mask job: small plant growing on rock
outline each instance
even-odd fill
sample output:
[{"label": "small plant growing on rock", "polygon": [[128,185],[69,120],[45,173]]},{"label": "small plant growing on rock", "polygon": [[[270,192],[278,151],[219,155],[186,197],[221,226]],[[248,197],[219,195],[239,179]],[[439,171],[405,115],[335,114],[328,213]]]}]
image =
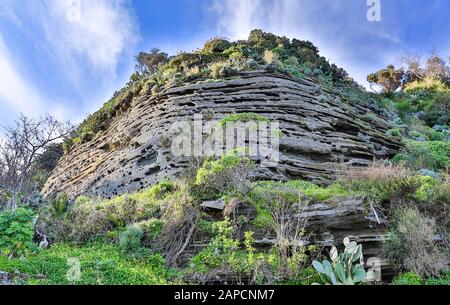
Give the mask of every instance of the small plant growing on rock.
[{"label": "small plant growing on rock", "polygon": [[212,198],[218,194],[236,193],[245,194],[250,190],[250,187],[248,177],[254,165],[248,157],[241,156],[238,150],[232,150],[217,160],[211,160],[205,161],[202,167],[197,171],[196,180],[196,185],[204,196]]},{"label": "small plant growing on rock", "polygon": [[362,246],[357,244],[356,242],[350,242],[348,237],[343,240],[345,248],[344,252],[339,254],[337,249],[334,245],[330,252],[330,256],[331,262],[327,260],[321,262],[313,261],[313,266],[320,274],[322,279],[326,284],[337,285],[354,285],[362,282],[365,280],[371,280],[374,276],[373,272],[366,273],[362,265]]}]

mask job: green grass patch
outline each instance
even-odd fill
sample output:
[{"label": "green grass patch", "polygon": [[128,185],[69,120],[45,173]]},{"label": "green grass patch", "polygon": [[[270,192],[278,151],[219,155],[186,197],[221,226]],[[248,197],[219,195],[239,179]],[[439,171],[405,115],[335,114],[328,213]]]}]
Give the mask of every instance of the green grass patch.
[{"label": "green grass patch", "polygon": [[[123,254],[117,246],[104,244],[93,244],[82,247],[78,247],[67,244],[55,244],[50,249],[41,251],[33,256],[27,256],[24,260],[16,259],[9,260],[4,257],[0,257],[0,270],[12,273],[16,271],[28,275],[27,284],[50,285],[67,285],[71,284],[92,285],[102,284],[107,285],[164,285],[178,282],[176,271],[165,269],[163,257],[157,253],[137,259]],[[80,278],[76,281],[68,280],[76,278],[76,272],[70,272],[77,269],[73,261],[80,261]]]},{"label": "green grass patch", "polygon": [[233,114],[223,118],[220,121],[221,126],[225,126],[228,122],[247,122],[252,121],[263,122],[267,122],[269,121],[267,117],[254,113],[241,113],[237,114]]}]

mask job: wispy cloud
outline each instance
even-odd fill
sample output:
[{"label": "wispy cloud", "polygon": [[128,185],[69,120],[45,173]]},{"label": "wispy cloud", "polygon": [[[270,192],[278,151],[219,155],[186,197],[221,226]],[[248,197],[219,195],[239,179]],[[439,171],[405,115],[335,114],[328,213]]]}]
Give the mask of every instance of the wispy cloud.
[{"label": "wispy cloud", "polygon": [[[93,68],[101,70],[111,71],[115,71],[118,62],[121,54],[131,45],[136,42],[137,26],[127,5],[128,1],[120,0],[111,1],[107,0],[98,0],[94,1],[86,0],[80,0],[78,6],[71,7],[71,4],[78,1],[70,1],[52,0],[43,2],[44,4],[41,8],[44,12],[42,21],[44,25],[47,40],[60,55],[68,59],[77,60],[79,56],[84,57]],[[45,11],[49,12],[46,16]],[[79,9],[79,13],[75,11]]]},{"label": "wispy cloud", "polygon": [[4,42],[2,35],[0,33],[0,104],[3,109],[8,108],[18,112],[33,116],[39,114],[44,105],[41,97],[38,91],[29,80],[24,77],[24,73],[19,69],[19,65],[13,58]]},{"label": "wispy cloud", "polygon": [[[28,115],[34,115],[51,112],[60,117],[80,119],[80,116],[69,110],[76,109],[84,115],[105,101],[96,98],[111,95],[115,87],[124,80],[116,76],[123,56],[130,51],[139,38],[138,26],[132,11],[131,2],[127,0],[36,0],[18,1],[2,0],[0,7],[0,15],[10,21],[9,29],[0,29],[0,35],[7,30],[0,42],[0,105],[6,105],[15,112],[22,112]],[[6,40],[6,35],[11,38],[11,31],[28,40],[19,45],[15,39]],[[20,55],[15,55],[19,49]],[[34,49],[38,54],[33,54]]]}]

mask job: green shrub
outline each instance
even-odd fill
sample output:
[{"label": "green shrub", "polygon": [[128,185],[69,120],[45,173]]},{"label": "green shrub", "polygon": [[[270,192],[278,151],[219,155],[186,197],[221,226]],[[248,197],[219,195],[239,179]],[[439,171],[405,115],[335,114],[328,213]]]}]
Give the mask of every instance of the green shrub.
[{"label": "green shrub", "polygon": [[67,212],[69,203],[67,194],[65,193],[59,193],[56,197],[55,199],[51,200],[52,207],[54,212],[56,216],[61,216]]},{"label": "green shrub", "polygon": [[202,197],[209,198],[217,197],[229,193],[235,193],[246,194],[250,187],[248,179],[248,176],[253,166],[253,162],[248,157],[242,156],[239,150],[232,150],[216,160],[209,160],[205,161],[201,168],[198,169],[195,183],[200,192]]},{"label": "green shrub", "polygon": [[426,279],[424,283],[426,285],[446,285],[446,286],[450,285],[450,270],[447,270],[446,273],[439,277],[435,278]]},{"label": "green shrub", "polygon": [[[61,226],[54,231],[52,230],[45,232],[53,239],[60,242],[64,241],[73,242],[78,244],[82,244],[95,241],[104,236],[115,227],[106,211],[97,208],[97,202],[90,201],[73,207],[65,218]],[[46,228],[50,227],[57,222],[51,219],[47,219],[44,225]]]},{"label": "green shrub", "polygon": [[115,234],[108,232],[123,229],[128,225],[148,220],[159,214],[162,204],[167,196],[174,192],[175,185],[171,182],[161,182],[147,189],[131,194],[121,195],[109,200],[102,200],[94,199],[83,196],[77,198],[71,209],[60,217],[50,217],[54,214],[53,210],[48,216],[48,212],[44,210],[41,211],[38,224],[41,231],[50,236],[52,240],[61,242],[66,241],[81,244],[95,241]]},{"label": "green shrub", "polygon": [[211,76],[215,79],[218,79],[227,77],[235,75],[237,71],[230,63],[222,61],[223,62],[215,62],[210,65]]},{"label": "green shrub", "polygon": [[214,237],[208,246],[195,255],[190,262],[190,272],[198,272],[206,274],[217,269],[222,268],[230,270],[235,276],[237,283],[241,280],[249,277],[268,261],[268,255],[261,253],[257,255],[254,245],[255,240],[251,231],[244,232],[244,240],[242,246],[239,240],[233,239],[234,228],[227,217],[224,221],[215,222],[212,227]]},{"label": "green shrub", "polygon": [[394,137],[400,137],[402,133],[401,129],[399,128],[395,128],[391,129],[388,131],[389,135],[393,136]]},{"label": "green shrub", "polygon": [[19,256],[26,254],[31,250],[35,248],[32,242],[34,232],[33,225],[33,212],[29,210],[21,208],[19,208],[14,211],[8,211],[0,212],[0,256],[6,256],[10,257]]},{"label": "green shrub", "polygon": [[432,101],[426,104],[424,108],[425,112],[425,120],[429,126],[440,125],[450,125],[450,107],[449,103],[450,99],[450,89],[448,89],[446,93],[440,93],[436,95]]},{"label": "green shrub", "polygon": [[443,82],[439,80],[428,78],[423,81],[416,81],[406,84],[404,90],[407,92],[416,92],[421,90],[436,91],[448,91],[449,89],[447,85]]},{"label": "green shrub", "polygon": [[161,232],[164,225],[164,223],[162,220],[155,218],[151,218],[151,219],[143,221],[136,223],[137,226],[142,229],[144,236],[145,239],[149,241],[155,240],[159,235]]},{"label": "green shrub", "polygon": [[406,200],[414,199],[418,190],[429,181],[429,177],[420,176],[401,165],[396,165],[375,163],[370,166],[362,168],[353,168],[345,169],[339,178],[339,182],[343,187],[355,192],[358,192],[365,195],[367,199],[375,203],[386,204],[390,207],[395,206]]},{"label": "green shrub", "polygon": [[223,52],[231,47],[232,45],[228,40],[224,38],[220,38],[216,37],[216,38],[211,39],[206,42],[202,51],[202,52],[207,53],[219,53]]},{"label": "green shrub", "polygon": [[413,272],[409,272],[396,276],[393,280],[393,284],[396,285],[423,285],[423,280],[420,276]]},{"label": "green shrub", "polygon": [[214,236],[209,245],[192,258],[190,266],[193,270],[204,273],[212,269],[217,268],[226,262],[226,260],[238,250],[239,242],[233,238],[234,229],[229,219],[227,217],[225,220],[213,223],[212,228],[212,233]]},{"label": "green shrub", "polygon": [[141,250],[142,248],[142,240],[144,235],[144,231],[137,225],[129,225],[126,230],[120,234],[119,239],[119,244],[121,249],[124,253],[131,254],[135,254]]},{"label": "green shrub", "polygon": [[450,270],[446,270],[448,271],[442,275],[443,276],[432,278],[424,279],[415,273],[414,272],[410,272],[404,273],[395,277],[393,280],[393,285],[410,285],[408,286],[415,285],[450,285]]},{"label": "green shrub", "polygon": [[394,159],[395,162],[404,162],[405,165],[416,170],[422,169],[443,170],[449,165],[450,151],[450,142],[444,141],[425,141],[427,142],[408,141],[405,147]]}]

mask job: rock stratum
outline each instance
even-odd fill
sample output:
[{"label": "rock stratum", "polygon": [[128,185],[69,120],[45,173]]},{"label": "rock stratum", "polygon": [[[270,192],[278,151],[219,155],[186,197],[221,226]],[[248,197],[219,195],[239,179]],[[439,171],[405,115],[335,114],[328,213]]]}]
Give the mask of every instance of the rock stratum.
[{"label": "rock stratum", "polygon": [[86,195],[107,198],[148,187],[160,181],[176,178],[191,162],[185,157],[175,158],[161,140],[167,134],[173,122],[193,119],[194,114],[209,112],[218,120],[234,113],[252,112],[262,115],[273,121],[278,121],[283,135],[280,140],[280,163],[274,168],[258,167],[255,173],[256,178],[278,180],[303,179],[318,183],[327,183],[334,171],[333,166],[338,163],[364,166],[376,159],[392,158],[401,146],[398,140],[387,134],[388,124],[362,101],[345,99],[336,89],[326,89],[312,79],[294,80],[284,75],[265,71],[241,73],[239,77],[217,81],[206,81],[170,87],[157,94],[148,93],[120,105],[114,116],[106,121],[102,130],[89,141],[76,144],[67,155],[62,158],[46,183],[42,193],[46,195],[56,192],[65,192],[71,197]]}]

